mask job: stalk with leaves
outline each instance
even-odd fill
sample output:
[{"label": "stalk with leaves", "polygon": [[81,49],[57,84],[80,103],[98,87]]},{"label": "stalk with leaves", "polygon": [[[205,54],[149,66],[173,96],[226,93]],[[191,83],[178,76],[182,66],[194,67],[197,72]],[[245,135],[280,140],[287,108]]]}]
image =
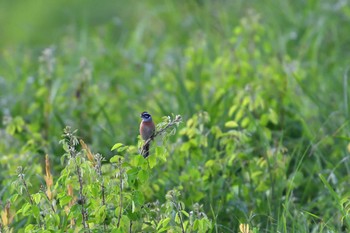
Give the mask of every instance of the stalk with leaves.
[{"label": "stalk with leaves", "polygon": [[82,174],[80,166],[81,159],[78,154],[76,150],[76,146],[80,143],[75,135],[77,130],[75,130],[72,132],[70,127],[66,127],[64,130],[64,140],[68,148],[67,148],[71,159],[73,160],[75,164],[76,174],[78,178],[79,186],[79,198],[78,202],[81,206],[82,221],[84,228],[86,232],[90,232],[88,222],[88,214],[86,208],[85,209],[86,198],[83,192],[83,187],[84,187]]}]

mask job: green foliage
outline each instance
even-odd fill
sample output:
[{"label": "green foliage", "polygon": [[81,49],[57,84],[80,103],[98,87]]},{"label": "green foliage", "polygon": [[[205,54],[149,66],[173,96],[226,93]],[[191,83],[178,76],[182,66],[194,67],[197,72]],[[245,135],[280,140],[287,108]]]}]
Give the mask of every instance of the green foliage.
[{"label": "green foliage", "polygon": [[[122,1],[103,1],[45,2],[31,0],[25,3],[16,1],[0,1],[1,56],[0,63],[0,232],[216,232],[349,232],[349,173],[348,159],[350,154],[348,68],[350,60],[346,57],[350,6],[349,1],[242,1],[130,1],[127,5]],[[146,110],[151,113],[160,133],[151,144],[151,155],[146,159],[139,155],[145,142],[138,139],[139,113]],[[178,113],[184,118],[168,117],[172,113]]]},{"label": "green foliage", "polygon": [[[46,187],[35,193],[30,193],[29,186],[21,167],[17,170],[19,179],[14,181],[13,185],[17,190],[12,199],[12,205],[16,206],[16,216],[15,221],[26,223],[24,228],[15,227],[16,232],[52,232],[56,231],[73,232],[79,231],[90,232],[162,232],[171,230],[175,231],[190,232],[196,231],[205,232],[213,226],[207,216],[201,212],[202,206],[195,204],[191,213],[187,212],[183,202],[179,201],[180,192],[175,190],[167,192],[165,204],[146,202],[145,191],[150,182],[149,175],[151,171],[150,161],[143,158],[131,147],[117,143],[111,148],[124,155],[111,157],[109,164],[102,166],[103,158],[98,154],[93,155],[82,141],[79,142],[84,149],[80,150],[76,132],[67,127],[64,131],[63,139],[61,143],[65,151],[66,165],[53,185],[50,168],[50,162],[46,160]],[[160,153],[155,153],[153,157],[162,159]],[[169,119],[168,123],[172,125],[173,121]],[[166,132],[161,128],[159,132]]]}]

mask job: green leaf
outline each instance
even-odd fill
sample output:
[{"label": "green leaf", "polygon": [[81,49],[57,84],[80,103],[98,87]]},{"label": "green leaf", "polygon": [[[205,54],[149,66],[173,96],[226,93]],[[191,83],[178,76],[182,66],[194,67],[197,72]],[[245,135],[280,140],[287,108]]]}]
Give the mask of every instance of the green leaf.
[{"label": "green leaf", "polygon": [[14,203],[17,199],[19,195],[17,194],[15,194],[11,196],[10,202]]},{"label": "green leaf", "polygon": [[40,216],[40,210],[38,206],[36,205],[32,205],[32,212],[34,216],[38,219]]},{"label": "green leaf", "polygon": [[70,209],[69,217],[70,217],[69,219],[75,218],[74,217],[79,215],[80,211],[79,207],[80,208],[81,207],[77,204],[73,205]]},{"label": "green leaf", "polygon": [[141,183],[145,183],[148,179],[149,175],[147,171],[143,170],[141,170],[138,174],[138,178]]},{"label": "green leaf", "polygon": [[329,183],[324,177],[322,174],[319,174],[319,177],[327,189],[336,201],[338,203],[342,202],[341,201],[340,197],[339,197],[338,193],[336,193]]},{"label": "green leaf", "polygon": [[15,125],[11,124],[10,124],[6,127],[6,131],[8,134],[13,136],[15,133],[16,128]]},{"label": "green leaf", "polygon": [[165,162],[167,158],[167,155],[165,147],[161,146],[158,146],[157,148],[156,146],[155,153],[159,159],[160,158],[163,161]]},{"label": "green leaf", "polygon": [[154,156],[150,155],[148,158],[150,168],[151,168],[155,167],[157,163],[156,156]]},{"label": "green leaf", "polygon": [[123,229],[117,228],[119,229],[114,228],[111,232],[112,233],[124,233]]},{"label": "green leaf", "polygon": [[198,231],[200,232],[204,232],[204,224],[202,220],[198,220]]},{"label": "green leaf", "polygon": [[25,216],[26,216],[28,211],[29,210],[30,210],[31,205],[29,203],[25,203],[22,207],[17,213],[23,212],[21,213]]},{"label": "green leaf", "polygon": [[118,163],[119,161],[119,159],[123,159],[123,157],[119,155],[114,155],[110,160],[111,163]]},{"label": "green leaf", "polygon": [[186,124],[187,127],[192,127],[194,124],[194,120],[192,118],[188,120]]},{"label": "green leaf", "polygon": [[140,169],[135,167],[133,168],[132,168],[127,171],[128,179],[131,180],[135,180],[138,176],[139,170]]},{"label": "green leaf", "polygon": [[179,217],[179,212],[176,212],[175,218],[175,222],[179,224],[181,223],[180,216]]},{"label": "green leaf", "polygon": [[250,119],[248,117],[244,117],[246,118],[243,118],[241,124],[243,128],[249,127],[248,126],[250,122]]},{"label": "green leaf", "polygon": [[41,198],[41,194],[39,193],[35,193],[37,194],[33,194],[32,197],[35,203],[38,204],[40,203]]},{"label": "green leaf", "polygon": [[241,120],[243,117],[245,113],[243,109],[241,109],[236,113],[235,118],[235,119],[237,122]]},{"label": "green leaf", "polygon": [[214,166],[216,162],[215,160],[209,160],[205,163],[205,167],[208,168]]},{"label": "green leaf", "polygon": [[120,208],[120,206],[117,206],[114,211],[115,216],[119,216]]},{"label": "green leaf", "polygon": [[182,213],[187,217],[189,217],[189,215],[185,210],[181,210],[181,214]]},{"label": "green leaf", "polygon": [[112,151],[117,149],[123,146],[123,144],[121,143],[118,143],[114,144],[111,150]]},{"label": "green leaf", "polygon": [[230,118],[237,109],[238,109],[238,105],[234,105],[230,107],[232,108],[229,109],[229,113],[228,114]]},{"label": "green leaf", "polygon": [[272,123],[276,125],[277,123],[278,125],[278,116],[274,110],[273,109],[269,109],[269,119]]},{"label": "green leaf", "polygon": [[196,219],[193,224],[193,230],[197,230],[199,225],[199,221],[200,220]]},{"label": "green leaf", "polygon": [[269,120],[269,116],[266,114],[262,114],[260,118],[260,123],[262,126],[266,126],[267,125]]},{"label": "green leaf", "polygon": [[93,197],[98,197],[100,192],[100,185],[99,187],[98,183],[93,183],[95,184],[91,184],[90,187],[91,193]]},{"label": "green leaf", "polygon": [[134,195],[134,199],[136,203],[136,204],[140,206],[144,204],[145,199],[143,193],[139,191],[135,191],[133,197]]},{"label": "green leaf", "polygon": [[135,207],[135,203],[132,199],[131,203],[132,209],[131,207],[131,212],[134,213],[136,208]]},{"label": "green leaf", "polygon": [[76,163],[78,166],[81,165],[83,160],[81,156],[77,156],[75,157]]},{"label": "green leaf", "polygon": [[106,211],[106,206],[104,205],[99,208],[98,209],[95,214],[95,218],[97,223],[101,223],[104,222],[105,219],[107,214]]},{"label": "green leaf", "polygon": [[241,106],[245,107],[246,106],[250,103],[251,100],[249,96],[245,96],[242,101],[241,104]]},{"label": "green leaf", "polygon": [[161,229],[157,230],[157,233],[165,232],[165,231],[169,230],[169,227],[162,227]]},{"label": "green leaf", "polygon": [[164,227],[168,225],[171,219],[169,217],[164,219],[163,220],[163,224],[162,222],[163,227]]},{"label": "green leaf", "polygon": [[[162,219],[158,222],[158,226],[157,224],[156,229],[159,230],[162,226],[162,222],[163,224],[164,219]],[[158,232],[159,232],[159,231],[158,230]]]},{"label": "green leaf", "polygon": [[25,228],[25,233],[26,233],[29,232],[27,233],[34,232],[35,227],[34,226],[33,224],[28,224]]}]

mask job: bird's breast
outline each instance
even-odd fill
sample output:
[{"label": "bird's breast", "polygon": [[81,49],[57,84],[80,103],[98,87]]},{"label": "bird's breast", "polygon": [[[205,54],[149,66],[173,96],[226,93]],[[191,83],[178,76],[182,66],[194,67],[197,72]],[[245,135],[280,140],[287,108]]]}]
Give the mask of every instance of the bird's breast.
[{"label": "bird's breast", "polygon": [[155,130],[155,126],[153,122],[143,122],[145,121],[141,122],[140,127],[140,133],[143,140],[146,140],[150,138],[153,134]]}]

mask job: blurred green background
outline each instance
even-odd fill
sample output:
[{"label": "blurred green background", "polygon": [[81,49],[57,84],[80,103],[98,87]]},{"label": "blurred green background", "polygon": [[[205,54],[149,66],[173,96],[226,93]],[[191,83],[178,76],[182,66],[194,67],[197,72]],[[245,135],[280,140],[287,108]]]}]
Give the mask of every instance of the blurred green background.
[{"label": "blurred green background", "polygon": [[182,191],[185,204],[197,202],[202,203],[207,214],[217,225],[216,232],[236,232],[239,222],[249,222],[265,231],[306,232],[345,232],[349,230],[349,146],[349,93],[348,80],[350,37],[350,6],[348,0],[272,1],[237,0],[157,1],[42,1],[38,0],[22,1],[0,1],[0,115],[1,119],[0,164],[0,197],[3,203],[10,195],[9,184],[17,166],[27,164],[33,177],[42,172],[40,164],[47,152],[54,162],[54,170],[57,175],[62,165],[59,161],[63,151],[59,142],[64,126],[69,125],[95,150],[108,158],[113,155],[109,148],[116,142],[135,146],[138,139],[139,114],[147,109],[159,123],[164,115],[179,114],[184,118],[183,129],[169,141],[169,158],[152,171],[155,187],[148,200],[163,199],[167,190],[178,186]]}]

